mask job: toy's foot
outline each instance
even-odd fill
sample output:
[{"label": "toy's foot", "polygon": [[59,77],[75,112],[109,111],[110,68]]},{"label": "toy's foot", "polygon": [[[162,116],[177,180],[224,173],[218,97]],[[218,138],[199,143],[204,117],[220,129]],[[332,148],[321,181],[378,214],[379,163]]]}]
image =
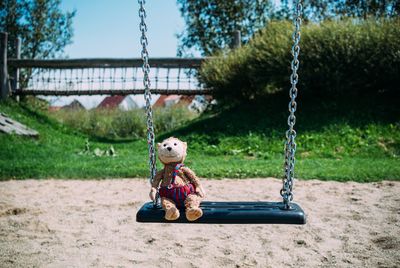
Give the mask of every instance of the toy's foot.
[{"label": "toy's foot", "polygon": [[203,215],[203,211],[199,208],[190,208],[186,210],[186,218],[190,221],[194,221],[198,219]]},{"label": "toy's foot", "polygon": [[166,209],[165,218],[166,220],[171,221],[178,219],[180,215],[179,211],[176,207],[172,207],[167,210]]}]

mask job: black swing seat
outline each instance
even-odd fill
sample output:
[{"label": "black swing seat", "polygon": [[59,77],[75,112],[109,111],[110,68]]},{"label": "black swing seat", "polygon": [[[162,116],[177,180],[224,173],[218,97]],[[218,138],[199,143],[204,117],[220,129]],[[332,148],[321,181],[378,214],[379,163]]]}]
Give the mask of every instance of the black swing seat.
[{"label": "black swing seat", "polygon": [[[203,216],[197,220],[190,223],[216,224],[306,224],[306,217],[304,212],[298,204],[291,203],[291,208],[287,210],[282,202],[215,202],[205,201],[200,204],[203,211]],[[152,201],[144,204],[136,214],[136,222],[179,223],[189,223],[188,221],[185,216],[184,210],[180,210],[181,214],[180,218],[174,221],[167,221],[164,217],[165,213],[162,208],[154,207]]]}]

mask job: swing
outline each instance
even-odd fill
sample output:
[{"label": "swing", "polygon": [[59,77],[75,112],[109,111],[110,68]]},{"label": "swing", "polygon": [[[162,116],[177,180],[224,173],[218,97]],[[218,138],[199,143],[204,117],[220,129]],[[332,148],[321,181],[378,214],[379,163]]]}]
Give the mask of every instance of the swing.
[{"label": "swing", "polygon": [[[283,180],[283,188],[279,191],[284,201],[280,202],[219,202],[205,201],[201,203],[200,207],[203,211],[203,216],[192,223],[233,224],[306,224],[306,218],[305,213],[299,205],[293,202],[293,195],[292,191],[294,180],[294,172],[296,144],[295,142],[296,132],[294,129],[296,119],[295,114],[297,104],[295,100],[297,96],[298,69],[299,65],[298,57],[300,49],[299,44],[300,36],[301,13],[302,9],[301,0],[295,0],[295,9],[293,41],[292,51],[293,57],[291,64],[292,73],[290,77],[291,86],[289,94],[290,95],[288,124],[289,128],[286,132],[285,155],[285,172]],[[142,52],[143,65],[142,70],[144,75],[143,82],[145,89],[144,97],[146,104],[147,128],[147,136],[149,156],[150,182],[155,177],[156,171],[155,142],[155,138],[152,115],[150,81],[149,74],[150,68],[147,49],[148,41],[146,36],[147,28],[145,21],[146,13],[144,6],[145,0],[138,0],[140,6],[139,15],[141,20],[140,24]],[[181,217],[174,221],[167,221],[164,217],[165,212],[161,207],[159,200],[159,193],[153,202],[148,202],[143,205],[137,213],[136,218],[136,222],[150,222],[189,223],[185,217]],[[184,211],[181,211],[181,215],[184,215]]]}]

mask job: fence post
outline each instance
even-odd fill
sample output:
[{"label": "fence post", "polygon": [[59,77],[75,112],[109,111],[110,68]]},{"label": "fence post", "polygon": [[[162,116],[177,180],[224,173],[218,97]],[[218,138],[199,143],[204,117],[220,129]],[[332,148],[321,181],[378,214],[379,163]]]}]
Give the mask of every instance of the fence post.
[{"label": "fence post", "polygon": [[235,30],[233,34],[233,38],[232,47],[233,49],[240,48],[241,46],[241,31],[239,30]]},{"label": "fence post", "polygon": [[[11,87],[11,93],[13,96],[16,92],[18,88],[19,84],[19,68],[17,67],[15,67],[14,71],[13,69],[12,78],[13,76]],[[21,49],[21,40],[18,36],[15,41],[15,51],[16,59],[20,59]],[[16,96],[17,100],[18,102],[18,96]]]},{"label": "fence post", "polygon": [[0,100],[5,100],[8,98],[9,92],[8,82],[7,61],[7,33],[1,31],[0,36]]}]

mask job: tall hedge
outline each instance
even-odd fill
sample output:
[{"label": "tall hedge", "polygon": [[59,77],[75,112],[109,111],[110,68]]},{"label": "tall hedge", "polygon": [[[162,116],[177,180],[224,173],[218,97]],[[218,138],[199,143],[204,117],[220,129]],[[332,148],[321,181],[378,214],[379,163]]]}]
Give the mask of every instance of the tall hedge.
[{"label": "tall hedge", "polygon": [[[332,21],[315,24],[303,25],[301,37],[300,66],[300,82],[299,87],[302,91],[320,95],[337,93],[346,94],[352,93],[358,94],[396,90],[400,90],[400,19],[395,20],[369,21]],[[218,55],[204,64],[200,72],[200,79],[209,87],[216,89],[217,98],[235,100],[250,99],[280,91],[289,87],[290,63],[292,57],[291,52],[293,26],[290,22],[280,21],[272,21],[256,36],[246,46],[228,53]]]}]

